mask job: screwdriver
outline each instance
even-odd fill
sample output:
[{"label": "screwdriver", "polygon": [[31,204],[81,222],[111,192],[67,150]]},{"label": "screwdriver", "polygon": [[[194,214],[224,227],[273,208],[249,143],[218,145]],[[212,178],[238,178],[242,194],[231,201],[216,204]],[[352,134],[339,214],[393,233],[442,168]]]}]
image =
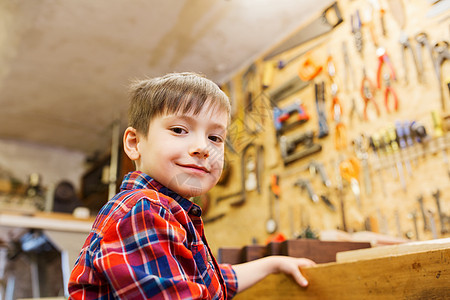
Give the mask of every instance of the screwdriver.
[{"label": "screwdriver", "polygon": [[412,171],[410,162],[407,153],[408,155],[406,148],[407,148],[406,135],[404,128],[401,122],[400,121],[396,121],[395,123],[397,140],[404,158],[405,164],[408,173],[412,178]]},{"label": "screwdriver", "polygon": [[379,176],[380,180],[380,182],[384,197],[385,196],[387,196],[386,190],[383,178],[381,171],[381,161],[379,156],[378,153],[380,147],[380,143],[379,139],[380,139],[379,135],[376,133],[369,137],[369,145],[372,149],[374,154],[377,161],[378,169],[377,167],[377,172]]},{"label": "screwdriver", "polygon": [[417,142],[422,145],[423,151],[423,157],[425,154],[425,149],[427,145],[429,138],[425,126],[415,121],[413,121],[410,126],[411,132]]},{"label": "screwdriver", "polygon": [[[413,140],[410,127],[410,122],[408,121],[404,121],[403,125],[403,129],[405,134],[405,138],[408,148],[409,150],[410,148],[410,152],[413,152],[414,143]],[[416,155],[411,155],[414,157],[414,162],[416,166],[418,162],[417,157]]]},{"label": "screwdriver", "polygon": [[[381,130],[379,134],[380,134],[381,139],[380,140],[380,148],[384,150],[386,157],[387,158],[385,159],[390,160],[393,155],[392,147],[391,146],[389,137],[386,130]],[[395,180],[397,178],[397,174],[395,168],[395,158],[393,158],[394,162],[393,161],[391,170],[392,174],[392,176]],[[388,163],[389,167],[392,163],[389,161]]]},{"label": "screwdriver", "polygon": [[393,126],[388,128],[386,132],[387,136],[388,141],[389,140],[394,157],[394,160],[396,164],[399,177],[403,190],[406,191],[406,183],[403,174],[403,167],[401,159],[399,156],[399,146],[396,139],[396,135],[395,126],[394,128]]},{"label": "screwdriver", "polygon": [[434,134],[436,138],[437,148],[441,148],[444,162],[447,167],[447,172],[449,177],[450,177],[450,173],[449,162],[446,151],[445,143],[444,138],[444,133],[442,125],[442,118],[439,116],[437,111],[433,111],[431,112],[434,130]]}]

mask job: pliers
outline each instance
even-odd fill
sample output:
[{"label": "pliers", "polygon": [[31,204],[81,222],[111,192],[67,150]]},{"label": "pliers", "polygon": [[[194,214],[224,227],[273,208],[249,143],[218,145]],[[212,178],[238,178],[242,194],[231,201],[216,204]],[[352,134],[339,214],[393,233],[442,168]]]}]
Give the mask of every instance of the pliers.
[{"label": "pliers", "polygon": [[376,51],[378,58],[379,64],[378,62],[377,77],[377,87],[381,89],[381,76],[382,68],[384,63],[388,65],[388,66],[390,70],[392,80],[396,80],[396,76],[394,68],[388,55],[386,51],[383,47],[379,47]]},{"label": "pliers", "polygon": [[376,110],[378,116],[380,115],[380,111],[378,106],[374,99],[374,94],[376,89],[373,83],[372,82],[367,76],[365,69],[363,69],[363,76],[360,90],[361,96],[364,101],[364,116],[365,120],[368,120],[367,109],[369,103],[372,102]]},{"label": "pliers", "polygon": [[385,91],[384,96],[385,106],[388,113],[390,113],[389,103],[389,94],[391,94],[394,102],[394,110],[397,111],[398,109],[398,98],[396,93],[394,89],[392,88],[390,79],[390,75],[387,73],[384,74]]}]

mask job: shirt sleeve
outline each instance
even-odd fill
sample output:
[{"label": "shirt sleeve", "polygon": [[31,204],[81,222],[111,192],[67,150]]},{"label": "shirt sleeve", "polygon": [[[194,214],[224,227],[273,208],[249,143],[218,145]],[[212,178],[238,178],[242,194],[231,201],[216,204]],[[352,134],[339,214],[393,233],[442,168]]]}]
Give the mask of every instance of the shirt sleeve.
[{"label": "shirt sleeve", "polygon": [[227,291],[227,298],[229,299],[233,298],[236,294],[238,289],[238,284],[237,277],[235,272],[230,264],[220,264],[219,266],[226,285]]},{"label": "shirt sleeve", "polygon": [[106,231],[101,244],[101,250],[94,263],[97,269],[101,271],[114,291],[114,295],[121,299],[204,299],[208,297],[208,291],[206,286],[195,282],[192,276],[184,270],[195,270],[196,266],[192,254],[183,243],[186,235],[183,228],[175,222],[169,222],[167,212],[161,206],[149,201],[139,201],[118,223],[114,224]]}]

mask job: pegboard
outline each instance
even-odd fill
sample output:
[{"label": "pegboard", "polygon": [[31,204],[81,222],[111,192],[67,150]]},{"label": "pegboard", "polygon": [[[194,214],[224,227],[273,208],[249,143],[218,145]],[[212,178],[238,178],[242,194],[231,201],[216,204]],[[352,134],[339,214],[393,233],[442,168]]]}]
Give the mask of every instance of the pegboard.
[{"label": "pegboard", "polygon": [[[446,130],[446,116],[450,108],[449,92],[446,82],[450,76],[450,62],[444,61],[440,67],[442,82],[437,81],[435,66],[426,47],[420,47],[414,36],[421,32],[426,33],[432,48],[436,42],[450,41],[450,11],[433,15],[434,6],[427,1],[402,0],[404,21],[386,1],[354,1],[337,1],[343,22],[327,33],[267,60],[262,57],[233,77],[223,88],[230,97],[233,107],[233,117],[229,128],[228,145],[226,153],[227,177],[209,193],[209,210],[204,217],[206,233],[213,249],[228,246],[240,247],[256,242],[263,245],[272,235],[267,229],[267,219],[274,219],[277,224],[276,233],[281,233],[288,238],[294,238],[308,231],[319,234],[320,230],[339,229],[354,232],[368,229],[383,234],[416,240],[423,240],[450,236],[441,230],[442,220],[450,233],[450,181],[448,155],[450,132],[445,132],[440,136],[433,123],[432,111]],[[369,145],[370,137],[380,137],[382,141],[386,131],[399,121],[409,126],[412,121],[426,129],[428,136],[423,144],[416,141],[404,149],[374,152]],[[314,133],[313,143],[320,145],[321,151],[285,164],[282,155],[281,136],[293,137],[310,131]],[[322,70],[312,79],[306,80],[302,89],[275,102],[273,96],[292,79],[305,75],[306,61]],[[287,129],[280,133],[275,129],[274,107],[287,108],[300,102],[309,119],[299,121],[295,112],[283,124]],[[368,105],[365,118],[361,86],[363,71],[375,86],[371,94],[380,111],[378,115],[373,103]],[[322,81],[324,86],[324,102],[322,108],[329,134],[319,139],[320,128],[316,100],[316,86],[321,87]],[[356,161],[360,171],[355,177],[357,183],[353,185],[343,177],[339,167],[350,159]],[[376,87],[378,64],[377,49],[382,47],[386,50],[395,72],[395,79],[387,63],[382,66],[380,74],[380,88]],[[398,42],[402,34],[407,37],[415,54],[423,63],[423,70],[418,73],[411,53]],[[386,83],[383,79],[384,74],[389,77],[391,86],[398,98],[398,110],[394,110],[394,99],[391,93],[386,107],[384,97]],[[317,173],[311,172],[311,161],[320,163],[329,180],[326,186]],[[361,40],[357,40],[352,32],[352,16],[355,24],[357,10],[361,20]],[[339,120],[334,120],[333,95],[340,103],[341,113]],[[312,199],[302,183],[308,181],[318,198]],[[433,194],[440,190],[440,216]],[[343,139],[336,140],[337,124],[343,125],[341,132]],[[278,177],[278,189],[271,188],[274,175]],[[357,151],[358,141],[367,152]],[[290,60],[289,64],[280,69],[278,64]],[[306,148],[302,145],[293,152],[303,152]],[[356,46],[362,39],[362,51],[358,51]],[[337,87],[337,93],[332,94],[332,83]],[[337,141],[344,141],[344,146],[337,147]],[[345,227],[341,212],[345,211]],[[323,201],[324,197],[330,201],[330,206]],[[401,60],[404,51],[406,64]],[[359,200],[354,193],[360,191]],[[381,6],[372,6],[376,2]]]}]

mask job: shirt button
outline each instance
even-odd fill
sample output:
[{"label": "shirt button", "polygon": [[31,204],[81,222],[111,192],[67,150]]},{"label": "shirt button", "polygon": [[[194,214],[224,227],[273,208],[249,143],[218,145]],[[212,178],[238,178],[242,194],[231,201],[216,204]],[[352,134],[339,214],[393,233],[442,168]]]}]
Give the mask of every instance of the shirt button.
[{"label": "shirt button", "polygon": [[199,208],[194,206],[194,207],[191,208],[190,213],[194,215],[195,216],[199,216],[200,214],[200,210]]}]

